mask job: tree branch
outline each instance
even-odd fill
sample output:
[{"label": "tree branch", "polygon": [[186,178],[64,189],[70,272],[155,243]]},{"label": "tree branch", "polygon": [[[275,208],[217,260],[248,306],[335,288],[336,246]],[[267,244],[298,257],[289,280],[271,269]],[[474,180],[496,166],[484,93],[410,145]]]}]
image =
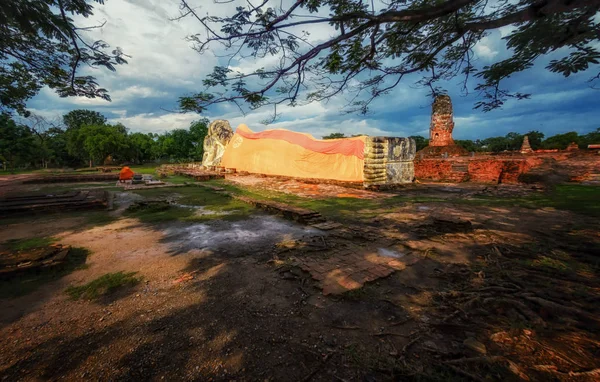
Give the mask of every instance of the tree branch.
[{"label": "tree branch", "polygon": [[65,13],[62,0],[58,0],[59,9],[63,20],[68,30],[69,35],[74,46],[76,51],[76,58],[72,68],[71,77],[71,87],[75,92],[75,84],[74,82],[77,68],[81,59],[81,52],[78,44],[76,38],[75,34],[70,27],[70,23]]},{"label": "tree branch", "polygon": [[600,8],[600,0],[543,0],[532,4],[528,7],[517,12],[512,13],[497,19],[468,23],[465,26],[466,29],[473,31],[480,31],[499,28],[507,25],[523,23],[551,15],[570,11],[584,7],[590,7],[596,10]]}]

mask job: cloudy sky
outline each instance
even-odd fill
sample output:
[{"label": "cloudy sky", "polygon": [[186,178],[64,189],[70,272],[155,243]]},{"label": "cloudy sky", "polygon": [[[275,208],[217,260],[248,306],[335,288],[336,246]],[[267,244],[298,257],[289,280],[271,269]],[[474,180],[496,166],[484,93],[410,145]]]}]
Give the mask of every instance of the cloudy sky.
[{"label": "cloudy sky", "polygon": [[[120,46],[130,57],[128,65],[119,66],[115,73],[100,69],[85,69],[97,78],[100,84],[111,92],[112,102],[83,98],[61,98],[48,89],[43,89],[28,105],[33,112],[48,117],[59,116],[71,110],[83,108],[99,111],[108,117],[111,122],[121,122],[132,131],[159,133],[178,128],[187,128],[192,120],[200,118],[196,113],[183,114],[175,112],[178,97],[203,89],[202,80],[219,61],[215,54],[210,52],[201,55],[194,51],[185,36],[203,31],[197,21],[190,18],[177,21],[169,20],[179,15],[179,0],[106,0],[104,5],[97,5],[93,18],[78,21],[78,25],[84,26],[106,21],[104,28],[89,33],[90,40],[101,39],[114,46]],[[477,94],[463,95],[460,90],[460,78],[444,84],[453,100],[456,126],[453,135],[458,139],[474,139],[500,135],[513,131],[524,133],[531,130],[539,130],[548,135],[571,131],[585,133],[600,127],[600,90],[592,89],[587,81],[592,76],[592,72],[580,73],[567,78],[543,70],[546,59],[530,70],[515,76],[505,83],[505,88],[533,94],[530,100],[510,101],[501,109],[486,113],[473,109]],[[314,103],[293,108],[289,107],[277,108],[282,117],[275,123],[268,126],[261,124],[273,111],[269,108],[259,109],[244,116],[232,105],[223,105],[210,110],[206,116],[211,119],[228,119],[234,127],[243,122],[255,131],[279,127],[310,133],[317,137],[334,132],[350,134],[389,135],[393,136],[428,135],[431,99],[427,97],[427,90],[416,87],[414,78],[401,84],[389,94],[375,101],[371,115],[365,116],[341,113],[340,109],[346,102],[342,97],[326,103]],[[508,56],[501,37],[509,33],[507,28],[493,32],[476,46],[475,52],[478,65],[486,65]],[[225,4],[214,5],[212,0],[189,0],[196,5],[200,14],[217,11],[221,14],[231,14],[236,5],[245,4],[245,0],[238,0]],[[326,27],[311,27],[311,38],[316,41],[326,39],[332,32]],[[240,67],[268,67],[268,62],[237,62]]]}]

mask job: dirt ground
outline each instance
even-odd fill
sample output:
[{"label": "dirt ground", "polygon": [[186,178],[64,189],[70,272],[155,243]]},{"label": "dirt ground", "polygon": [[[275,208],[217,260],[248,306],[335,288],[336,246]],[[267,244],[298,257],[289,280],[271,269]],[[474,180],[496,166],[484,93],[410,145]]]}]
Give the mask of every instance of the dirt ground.
[{"label": "dirt ground", "polygon": [[[534,186],[507,186],[421,184],[380,195],[329,185],[316,194],[306,193],[313,185],[270,185],[250,178],[246,182],[221,181],[221,185],[235,185],[260,195],[261,190],[290,193],[307,203],[325,197],[329,212],[340,194],[351,216],[331,214],[342,226],[325,232],[256,211],[239,220],[145,222],[126,213],[126,206],[140,199],[127,192],[117,196],[117,209],[95,225],[83,214],[37,215],[1,221],[0,242],[52,235],[59,243],[89,249],[85,266],[43,284],[27,294],[0,298],[0,380],[250,380],[273,381],[470,381],[596,381],[600,380],[600,223],[597,216],[552,207],[528,208],[516,201],[549,193]],[[294,264],[303,260],[326,262],[342,253],[360,253],[384,246],[400,247],[420,261],[343,294],[324,295],[317,279]],[[111,272],[137,272],[142,282],[95,300],[73,300],[65,291],[68,287],[82,285]],[[379,204],[361,204],[362,199],[384,200]],[[18,193],[18,182],[5,186]],[[597,196],[600,201],[600,188],[589,188]]]}]

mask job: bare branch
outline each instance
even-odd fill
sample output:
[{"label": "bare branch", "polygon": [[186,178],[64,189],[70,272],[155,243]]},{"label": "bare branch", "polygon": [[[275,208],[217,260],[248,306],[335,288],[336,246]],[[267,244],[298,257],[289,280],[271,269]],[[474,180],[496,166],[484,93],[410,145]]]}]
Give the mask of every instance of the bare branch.
[{"label": "bare branch", "polygon": [[[256,6],[249,0],[247,8],[240,8],[230,17],[207,16],[201,19],[188,4],[186,0],[182,0],[182,8],[208,28],[208,36],[197,34],[190,37],[200,53],[214,43],[219,43],[228,50],[228,66],[216,68],[205,85],[218,90],[186,98],[188,110],[196,104],[199,110],[221,102],[249,102],[253,108],[268,104],[276,105],[287,102],[295,106],[306,89],[306,101],[323,101],[349,90],[356,94],[350,102],[364,111],[373,100],[395,88],[408,74],[419,73],[423,76],[417,85],[429,88],[432,95],[442,91],[439,82],[463,75],[462,91],[468,95],[468,84],[473,76],[485,79],[475,89],[484,93],[494,108],[501,104],[503,98],[512,97],[522,98],[527,95],[509,93],[499,87],[499,82],[514,73],[528,68],[539,56],[563,46],[574,47],[587,56],[553,64],[554,70],[569,73],[569,64],[584,68],[597,62],[595,50],[585,48],[594,38],[589,32],[598,24],[592,20],[600,6],[600,0],[530,0],[516,4],[503,0],[490,5],[487,0],[449,0],[425,5],[412,1],[391,1],[385,9],[377,11],[374,2],[347,0],[336,5],[320,5],[304,0],[296,0],[286,9],[274,10],[263,0]],[[473,48],[490,30],[507,25],[521,26],[507,38],[517,60],[510,59],[479,69],[474,68]],[[262,58],[277,55],[278,64],[249,73],[239,73],[228,70],[233,58],[242,57]],[[327,25],[336,30],[335,35],[315,45],[307,37],[311,25]],[[527,42],[540,34],[536,28],[552,29],[553,37],[538,46]],[[307,8],[312,12],[329,6],[329,17],[302,14],[298,9]],[[305,34],[294,35],[292,29],[300,26],[307,27]],[[255,78],[247,85],[245,79]],[[213,30],[221,30],[218,36]]]}]

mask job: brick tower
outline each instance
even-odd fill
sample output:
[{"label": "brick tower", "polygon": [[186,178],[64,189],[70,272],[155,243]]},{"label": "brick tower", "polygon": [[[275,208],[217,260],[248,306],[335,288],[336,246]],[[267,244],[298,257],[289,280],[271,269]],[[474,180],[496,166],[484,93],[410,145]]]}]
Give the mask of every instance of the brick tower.
[{"label": "brick tower", "polygon": [[441,95],[436,97],[432,105],[432,112],[430,128],[430,137],[429,146],[449,146],[454,144],[454,141],[452,137],[452,132],[454,127],[452,106],[451,99],[448,95]]},{"label": "brick tower", "polygon": [[430,137],[428,146],[421,150],[417,153],[419,158],[432,158],[449,157],[466,156],[470,154],[462,147],[456,144],[451,136],[454,128],[453,113],[451,98],[447,95],[441,95],[436,97],[432,105],[432,113],[430,127]]},{"label": "brick tower", "polygon": [[529,153],[533,153],[533,151],[530,145],[530,144],[527,134],[524,138],[520,151],[521,153],[525,154]]}]

